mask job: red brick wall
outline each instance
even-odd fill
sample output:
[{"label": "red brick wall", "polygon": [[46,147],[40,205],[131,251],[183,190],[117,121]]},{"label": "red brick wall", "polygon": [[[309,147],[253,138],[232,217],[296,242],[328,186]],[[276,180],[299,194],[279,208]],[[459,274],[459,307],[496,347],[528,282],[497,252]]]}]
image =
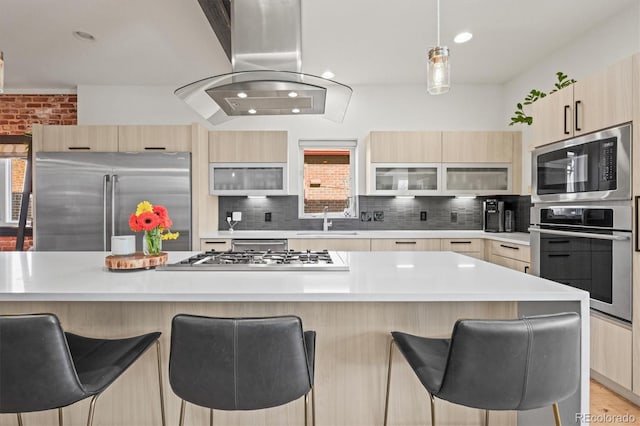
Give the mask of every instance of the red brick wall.
[{"label": "red brick wall", "polygon": [[30,132],[32,123],[55,125],[77,125],[77,94],[28,95],[13,94],[2,94],[0,98],[0,134],[11,135],[19,135]]},{"label": "red brick wall", "polygon": [[[15,251],[16,239],[15,237],[0,237],[0,252],[5,251]],[[25,251],[26,250],[33,246],[32,237],[25,237],[24,246]]]},{"label": "red brick wall", "polygon": [[305,156],[304,173],[304,182],[305,212],[310,213],[318,213],[323,211],[324,206],[329,206],[329,211],[336,212],[341,212],[346,206],[345,200],[349,195],[350,172],[349,155],[329,155],[325,156],[315,155]]},{"label": "red brick wall", "polygon": [[[32,124],[65,125],[77,125],[77,94],[1,94],[0,99],[0,135],[20,135],[31,132]],[[15,250],[15,237],[0,237],[0,251],[10,251]],[[22,182],[12,182],[13,191],[22,192]],[[25,250],[32,246],[32,237],[26,237],[24,246]]]}]

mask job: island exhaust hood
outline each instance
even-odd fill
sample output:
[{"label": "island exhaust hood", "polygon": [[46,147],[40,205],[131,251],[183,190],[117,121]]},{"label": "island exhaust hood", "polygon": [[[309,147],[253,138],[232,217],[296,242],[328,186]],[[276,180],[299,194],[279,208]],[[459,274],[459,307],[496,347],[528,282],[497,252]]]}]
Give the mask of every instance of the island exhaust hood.
[{"label": "island exhaust hood", "polygon": [[315,114],[336,122],[342,122],[352,93],[351,87],[321,77],[302,73],[301,44],[301,0],[232,0],[231,23],[232,73],[207,78],[179,88],[174,93],[211,123],[219,124],[236,116],[267,115],[304,115]]}]

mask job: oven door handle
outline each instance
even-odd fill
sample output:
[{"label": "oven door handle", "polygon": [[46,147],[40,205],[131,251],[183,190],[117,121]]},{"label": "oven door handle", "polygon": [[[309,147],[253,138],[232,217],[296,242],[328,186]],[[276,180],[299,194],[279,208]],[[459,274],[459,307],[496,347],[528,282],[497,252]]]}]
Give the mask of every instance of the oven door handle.
[{"label": "oven door handle", "polygon": [[629,240],[631,236],[622,236],[614,235],[598,234],[583,232],[577,232],[556,230],[552,230],[530,227],[527,231],[537,233],[546,234],[578,237],[598,239],[604,240],[615,241],[622,241]]}]

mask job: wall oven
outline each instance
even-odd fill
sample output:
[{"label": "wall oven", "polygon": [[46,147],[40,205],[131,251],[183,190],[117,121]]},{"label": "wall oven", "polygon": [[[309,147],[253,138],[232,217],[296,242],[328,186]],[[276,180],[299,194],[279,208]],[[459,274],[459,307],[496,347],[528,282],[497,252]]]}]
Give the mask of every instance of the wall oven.
[{"label": "wall oven", "polygon": [[627,124],[541,147],[532,152],[532,202],[562,202],[616,200],[631,200],[631,162],[630,158],[631,136],[631,125]]},{"label": "wall oven", "polygon": [[532,270],[535,275],[588,291],[591,295],[591,308],[629,322],[632,317],[632,211],[629,201],[573,205],[553,204],[536,204],[531,210],[531,226]]}]

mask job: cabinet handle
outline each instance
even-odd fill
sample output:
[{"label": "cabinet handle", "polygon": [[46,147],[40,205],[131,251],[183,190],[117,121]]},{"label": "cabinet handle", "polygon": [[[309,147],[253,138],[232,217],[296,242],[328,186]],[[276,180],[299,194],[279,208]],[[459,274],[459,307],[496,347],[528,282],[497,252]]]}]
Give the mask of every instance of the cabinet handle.
[{"label": "cabinet handle", "polygon": [[549,254],[548,257],[570,257],[570,254]]},{"label": "cabinet handle", "polygon": [[395,244],[399,244],[397,245],[403,244],[405,244],[414,245],[418,243],[415,241],[395,241]]},{"label": "cabinet handle", "polygon": [[450,244],[470,244],[473,242],[469,241],[450,241]]},{"label": "cabinet handle", "polygon": [[525,265],[524,268],[524,273],[528,273],[528,271],[530,267]]},{"label": "cabinet handle", "polygon": [[571,242],[568,240],[548,240],[547,243],[550,244],[566,244]]},{"label": "cabinet handle", "polygon": [[68,147],[69,150],[90,150],[91,148],[87,146],[80,146],[76,147]]},{"label": "cabinet handle", "polygon": [[208,244],[227,244],[227,242],[225,241],[206,241],[203,243]]},{"label": "cabinet handle", "polygon": [[512,246],[501,244],[500,243],[500,247],[506,248],[514,250],[518,250],[521,248]]},{"label": "cabinet handle", "polygon": [[166,147],[144,147],[145,150],[166,150]]},{"label": "cabinet handle", "polygon": [[581,101],[580,100],[576,100],[578,101],[575,101],[575,129],[576,131],[580,131],[583,130],[579,127],[578,126],[578,113],[579,115],[578,109],[578,105],[581,105]]},{"label": "cabinet handle", "polygon": [[567,111],[569,110],[570,113],[570,105],[565,105],[564,108],[564,134],[569,135],[570,133],[567,128]]}]

